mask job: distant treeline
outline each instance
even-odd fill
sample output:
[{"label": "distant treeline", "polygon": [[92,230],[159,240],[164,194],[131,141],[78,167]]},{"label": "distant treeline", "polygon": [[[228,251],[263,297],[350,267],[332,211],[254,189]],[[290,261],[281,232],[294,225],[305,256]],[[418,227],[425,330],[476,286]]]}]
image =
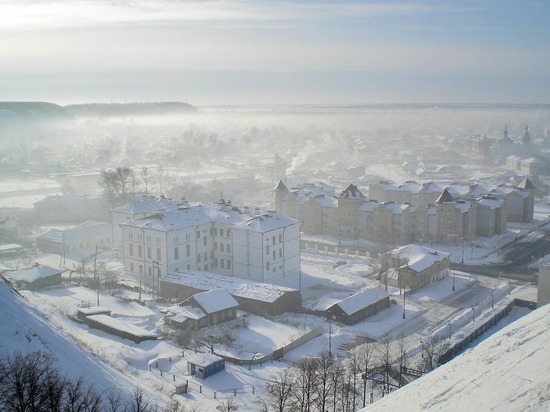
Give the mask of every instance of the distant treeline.
[{"label": "distant treeline", "polygon": [[98,103],[70,105],[64,107],[72,116],[89,116],[112,117],[138,116],[143,115],[154,115],[173,114],[189,112],[197,112],[196,108],[189,104],[180,102],[158,102],[154,103],[128,103],[120,104],[116,103],[106,104]]},{"label": "distant treeline", "polygon": [[0,120],[5,119],[10,119],[15,120],[19,119],[28,120],[41,120],[50,119],[54,120],[67,119],[71,118],[70,113],[62,107],[53,103],[41,102],[0,102]]},{"label": "distant treeline", "polygon": [[96,103],[61,106],[52,103],[42,102],[0,102],[0,120],[12,121],[23,120],[27,121],[32,120],[42,121],[70,119],[75,117],[86,116],[109,117],[117,117],[138,116],[172,114],[196,112],[196,108],[189,104],[181,102],[134,103],[118,104],[106,104]]}]

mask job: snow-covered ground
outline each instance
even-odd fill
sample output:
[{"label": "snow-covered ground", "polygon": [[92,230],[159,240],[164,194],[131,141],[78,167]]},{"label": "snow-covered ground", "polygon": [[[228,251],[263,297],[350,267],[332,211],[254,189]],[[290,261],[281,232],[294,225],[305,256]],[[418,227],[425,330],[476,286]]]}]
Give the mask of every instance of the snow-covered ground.
[{"label": "snow-covered ground", "polygon": [[550,411],[550,304],[532,312],[512,323],[453,360],[369,406],[363,411],[391,411],[395,410],[420,411],[543,411]]},{"label": "snow-covered ground", "polygon": [[[55,288],[37,292],[21,291],[22,295],[44,315],[51,325],[41,319],[41,330],[49,329],[49,334],[61,333],[77,342],[85,355],[88,351],[98,357],[87,355],[103,366],[103,361],[116,371],[126,376],[125,387],[134,385],[151,389],[150,396],[161,405],[166,404],[169,398],[174,396],[174,384],[186,381],[189,385],[189,394],[175,397],[197,405],[206,410],[212,410],[225,398],[237,395],[236,400],[243,408],[254,410],[268,381],[282,368],[286,368],[304,356],[313,356],[330,346],[337,357],[344,357],[350,344],[359,338],[378,340],[384,337],[394,338],[403,334],[412,359],[419,359],[421,339],[425,336],[447,336],[449,323],[453,332],[453,339],[460,339],[474,326],[503,306],[519,292],[534,294],[533,288],[511,284],[503,280],[477,277],[457,271],[454,276],[450,276],[404,299],[397,289],[389,287],[390,297],[395,303],[386,310],[356,325],[348,326],[333,322],[329,325],[324,318],[306,314],[292,313],[270,319],[249,315],[245,327],[242,322],[234,321],[226,325],[201,330],[201,336],[215,335],[225,338],[215,345],[216,352],[242,359],[251,359],[256,355],[266,355],[317,326],[323,326],[325,333],[303,345],[284,354],[284,360],[249,366],[227,364],[226,370],[203,380],[190,376],[187,371],[185,352],[196,348],[182,349],[169,339],[142,342],[138,344],[74,322],[69,318],[84,301],[96,306],[98,297],[96,291],[77,285]],[[376,282],[373,277],[373,261],[366,257],[304,253],[302,261],[302,280],[288,279],[280,281],[295,288],[300,282],[305,307],[314,307],[321,298],[343,298]],[[124,298],[133,297],[123,293],[118,296],[111,296],[102,292],[99,296],[99,305],[110,310],[113,317],[165,336],[161,310],[169,305],[159,303],[143,306]],[[59,264],[59,256],[43,256],[39,261],[55,266]],[[62,368],[71,370],[74,375],[83,369],[62,362]],[[472,306],[476,312],[476,323],[472,322]],[[64,358],[64,352],[55,352],[56,358]],[[3,346],[10,347],[12,343],[8,342]],[[199,345],[198,350],[207,350]]]}]

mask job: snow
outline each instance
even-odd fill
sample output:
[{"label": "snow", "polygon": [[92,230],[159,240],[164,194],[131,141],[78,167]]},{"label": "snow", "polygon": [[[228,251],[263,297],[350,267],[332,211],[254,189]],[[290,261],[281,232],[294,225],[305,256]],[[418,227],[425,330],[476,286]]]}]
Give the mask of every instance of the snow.
[{"label": "snow", "polygon": [[212,313],[231,308],[238,306],[238,303],[231,295],[226,289],[221,288],[203,292],[197,293],[193,295],[193,297],[207,313]]},{"label": "snow", "polygon": [[[407,332],[407,343],[412,359],[420,357],[420,339],[427,335],[447,338],[451,324],[453,342],[467,336],[470,331],[492,316],[515,297],[533,298],[533,287],[510,284],[505,280],[476,277],[457,270],[450,275],[404,298],[396,288],[387,287],[392,303],[389,308],[356,325],[348,326],[333,322],[329,325],[326,318],[302,313],[289,313],[269,319],[248,314],[244,322],[242,312],[238,312],[238,319],[224,324],[203,329],[196,338],[197,348],[201,353],[210,351],[199,343],[212,335],[228,337],[214,346],[216,354],[247,360],[269,357],[273,350],[284,346],[318,327],[325,329],[323,334],[284,354],[283,361],[271,362],[268,358],[259,364],[239,366],[226,361],[226,369],[204,380],[197,380],[188,374],[185,356],[191,352],[192,343],[183,349],[170,340],[161,338],[166,334],[161,315],[171,309],[169,304],[152,303],[149,308],[132,301],[129,291],[113,297],[102,291],[98,299],[97,291],[75,285],[52,288],[38,292],[21,291],[22,295],[47,316],[40,331],[33,327],[18,327],[28,321],[22,318],[5,327],[5,336],[0,337],[1,347],[17,347],[18,343],[7,341],[19,331],[31,337],[33,344],[39,339],[32,339],[34,332],[42,339],[43,328],[51,335],[62,333],[67,345],[72,345],[95,363],[89,375],[102,388],[121,387],[109,380],[110,373],[129,377],[116,378],[128,393],[138,385],[148,389],[149,396],[160,405],[166,405],[171,396],[206,410],[214,410],[222,399],[234,396],[241,410],[258,410],[257,397],[264,396],[265,384],[279,371],[290,366],[304,356],[314,356],[331,345],[338,359],[347,354],[345,345],[356,338],[379,340]],[[375,285],[376,262],[368,256],[306,252],[302,254],[300,289],[307,309],[338,301]],[[96,303],[111,312],[113,318],[157,334],[161,339],[137,344],[72,321],[67,317],[74,312],[86,301],[93,309]],[[184,283],[205,285],[206,290],[222,287],[234,294],[233,288],[246,295],[271,301],[284,291],[297,288],[296,278],[279,279],[281,285],[252,285],[249,281],[197,272],[177,274]],[[482,239],[477,239],[470,258],[470,244],[466,244],[466,260],[491,261],[487,255],[506,239]],[[87,362],[62,362],[59,367],[75,377],[88,370]],[[174,386],[189,381],[189,394],[174,396]],[[43,255],[39,261],[53,266],[59,264],[59,256]],[[1,319],[6,320],[19,304],[8,302]],[[446,252],[460,257],[462,244],[446,247]],[[511,239],[525,228],[512,226]],[[60,345],[55,359],[69,352]],[[547,369],[540,372],[535,370],[535,377],[547,376]],[[94,375],[105,369],[109,371],[106,377]],[[338,240],[323,239],[328,243],[338,244]],[[38,312],[23,302],[38,317]],[[471,320],[475,308],[475,323]],[[10,300],[0,294],[2,301]],[[476,383],[483,386],[481,377]]]},{"label": "snow", "polygon": [[475,410],[486,411],[490,410],[509,411],[548,411],[550,407],[550,364],[548,355],[550,351],[550,304],[536,310],[504,328],[453,360],[369,406],[363,411],[386,411],[390,410],[425,411],[471,411]]},{"label": "snow", "polygon": [[388,297],[388,293],[384,290],[382,286],[376,285],[377,286],[372,286],[358,293],[348,297],[341,300],[338,304],[346,314],[351,315],[364,308],[379,301]]},{"label": "snow", "polygon": [[403,259],[407,262],[406,265],[411,269],[417,272],[420,272],[431,266],[435,263],[443,260],[449,256],[449,253],[443,252],[436,250],[413,244],[411,244],[392,250],[391,255],[393,259]]},{"label": "snow", "polygon": [[21,269],[17,271],[7,275],[8,276],[13,279],[31,283],[37,280],[49,277],[54,275],[61,274],[62,270],[52,267],[41,265],[34,265],[36,266]]}]

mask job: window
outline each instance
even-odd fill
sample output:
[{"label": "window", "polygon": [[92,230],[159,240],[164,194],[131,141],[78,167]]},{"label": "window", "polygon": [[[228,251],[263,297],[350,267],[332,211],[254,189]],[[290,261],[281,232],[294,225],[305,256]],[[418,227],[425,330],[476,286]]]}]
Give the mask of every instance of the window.
[{"label": "window", "polygon": [[227,262],[227,269],[231,269],[231,260],[228,259]]},{"label": "window", "polygon": [[273,260],[277,259],[276,258],[276,252],[277,251],[273,250]]},{"label": "window", "polygon": [[143,272],[143,265],[140,264],[139,267],[139,273],[142,274]]},{"label": "window", "polygon": [[269,266],[270,266],[269,262],[266,262],[266,270],[269,271]]},{"label": "window", "polygon": [[224,259],[221,259],[220,262],[220,267],[223,268],[224,268],[225,264],[224,266]]},{"label": "window", "polygon": [[227,246],[227,253],[230,253],[231,251],[231,247],[229,243]]},{"label": "window", "polygon": [[200,263],[201,261],[202,255],[198,254],[197,257],[197,262]]},{"label": "window", "polygon": [[150,259],[151,259],[151,248],[149,245],[147,248],[147,258]]},{"label": "window", "polygon": [[207,237],[205,237],[203,238],[204,242],[203,241],[205,247],[206,245],[207,247]]},{"label": "window", "polygon": [[189,257],[190,257],[191,252],[191,248],[189,244],[187,245],[186,246],[186,256]]},{"label": "window", "polygon": [[269,255],[269,245],[267,245],[266,248],[266,255]]},{"label": "window", "polygon": [[177,260],[179,259],[179,249],[180,248],[176,247],[174,249],[174,259]]},{"label": "window", "polygon": [[220,236],[222,236],[223,238],[224,234],[224,229],[222,228],[220,228]]},{"label": "window", "polygon": [[200,231],[197,231],[196,234],[196,238],[199,239],[200,237]]},{"label": "window", "polygon": [[214,258],[213,266],[216,267],[218,266],[218,259],[216,258]]},{"label": "window", "polygon": [[275,240],[276,238],[274,234],[272,237],[272,242],[274,246],[275,244]]},{"label": "window", "polygon": [[207,271],[208,271],[208,264],[205,264],[204,270]]},{"label": "window", "polygon": [[143,252],[142,245],[140,244],[138,244],[138,257],[142,257],[143,256]]},{"label": "window", "polygon": [[134,247],[133,243],[129,243],[129,255],[132,256],[134,255],[134,250],[133,245]]},{"label": "window", "polygon": [[279,243],[282,243],[282,234],[279,234]]},{"label": "window", "polygon": [[207,253],[208,252],[204,252],[204,261],[207,261],[208,260]]},{"label": "window", "polygon": [[161,249],[159,248],[157,248],[156,254],[158,262],[159,261],[161,260]]},{"label": "window", "polygon": [[279,249],[279,258],[282,258],[282,249]]},{"label": "window", "polygon": [[222,243],[220,243],[220,251],[223,252],[224,252],[224,244]]},{"label": "window", "polygon": [[214,235],[217,236],[217,228],[214,228]]},{"label": "window", "polygon": [[134,269],[134,264],[132,263],[130,263],[130,271],[132,271],[133,273]]}]

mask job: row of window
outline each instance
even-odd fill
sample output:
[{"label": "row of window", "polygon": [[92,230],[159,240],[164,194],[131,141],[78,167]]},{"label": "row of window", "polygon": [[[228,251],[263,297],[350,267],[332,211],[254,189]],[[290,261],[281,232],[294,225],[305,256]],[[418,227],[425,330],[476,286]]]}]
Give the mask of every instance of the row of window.
[{"label": "row of window", "polygon": [[[276,258],[277,252],[276,250],[272,250],[272,254],[274,261]],[[282,248],[279,248],[278,251],[279,258],[283,258],[282,257],[283,251],[282,253]],[[270,248],[268,244],[266,247],[266,255],[269,255],[270,253]]]},{"label": "row of window", "polygon": [[[231,253],[231,244],[227,244],[221,243],[219,244],[220,250],[219,248],[220,252]],[[218,242],[214,242],[214,250],[217,251],[218,249]]]}]

